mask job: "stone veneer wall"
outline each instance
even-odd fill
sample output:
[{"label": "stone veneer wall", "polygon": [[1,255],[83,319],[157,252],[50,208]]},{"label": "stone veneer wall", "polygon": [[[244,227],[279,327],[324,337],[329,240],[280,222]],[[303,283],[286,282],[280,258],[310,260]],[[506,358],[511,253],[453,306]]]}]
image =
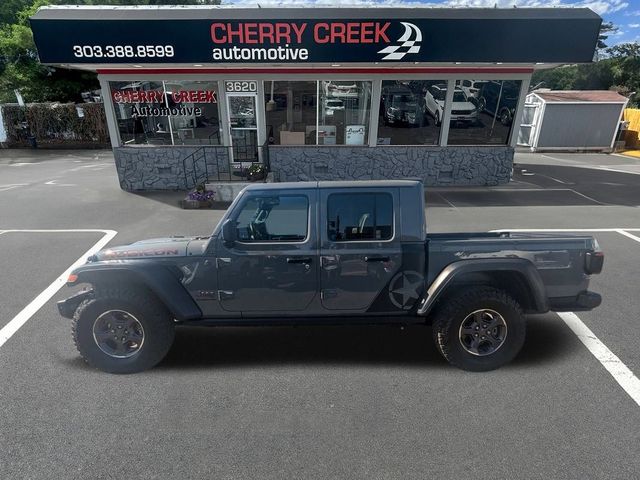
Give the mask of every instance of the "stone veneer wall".
[{"label": "stone veneer wall", "polygon": [[269,151],[271,170],[276,181],[335,180],[359,180],[417,178],[422,179],[425,185],[436,186],[467,185],[493,185],[504,184],[510,181],[513,164],[514,149],[506,146],[451,146],[443,147],[397,146],[365,147],[329,146],[270,146]]},{"label": "stone veneer wall", "polygon": [[144,147],[122,147],[114,148],[114,155],[121,188],[128,191],[143,190],[185,190],[193,188],[196,184],[205,182],[208,178],[230,177],[229,167],[228,147],[220,146],[182,146],[160,147]]},{"label": "stone veneer wall", "polygon": [[[514,149],[506,146],[456,146],[440,147],[402,146],[364,147],[332,146],[269,146],[269,153],[271,170],[276,181],[335,180],[355,180],[421,178],[426,185],[435,186],[460,185],[495,185],[509,182],[513,164]],[[173,146],[169,147],[118,147],[113,150],[121,188],[128,191],[141,190],[187,190],[209,178],[232,179],[229,169],[228,147],[216,146]]]}]

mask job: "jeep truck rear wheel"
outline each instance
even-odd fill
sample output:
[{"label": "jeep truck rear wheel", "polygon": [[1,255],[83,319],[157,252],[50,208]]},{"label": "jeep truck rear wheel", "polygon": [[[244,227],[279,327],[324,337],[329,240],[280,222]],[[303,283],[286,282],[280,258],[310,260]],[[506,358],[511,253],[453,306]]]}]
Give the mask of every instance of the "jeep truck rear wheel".
[{"label": "jeep truck rear wheel", "polygon": [[152,367],[162,360],[172,345],[174,337],[174,323],[168,311],[151,293],[142,289],[111,286],[96,289],[95,297],[85,301],[79,305],[75,313],[72,326],[72,333],[75,345],[83,358],[91,365],[101,370],[111,373],[133,373],[142,371]]},{"label": "jeep truck rear wheel", "polygon": [[449,363],[461,369],[472,371],[486,371],[496,369],[510,362],[520,351],[524,342],[526,326],[521,309],[517,302],[504,291],[491,287],[480,286],[467,288],[445,298],[435,314],[433,322],[433,335],[437,348]]}]

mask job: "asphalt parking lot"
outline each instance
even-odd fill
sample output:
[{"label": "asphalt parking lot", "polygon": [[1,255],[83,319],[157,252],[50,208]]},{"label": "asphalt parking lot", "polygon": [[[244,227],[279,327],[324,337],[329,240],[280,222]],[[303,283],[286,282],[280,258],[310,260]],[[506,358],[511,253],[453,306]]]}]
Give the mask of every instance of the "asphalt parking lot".
[{"label": "asphalt parking lot", "polygon": [[[56,313],[55,302],[68,294],[66,287],[56,291],[67,268],[107,241],[112,245],[175,234],[209,234],[223,211],[181,211],[176,193],[132,194],[119,190],[111,152],[0,152],[0,438],[0,479],[94,478],[263,478],[365,478],[369,479],[428,478],[584,478],[633,479],[640,470],[640,406],[556,313],[529,317],[526,347],[512,364],[493,372],[474,374],[452,368],[435,352],[429,327],[348,327],[180,328],[168,357],[156,368],[138,375],[114,376],[91,369],[79,358],[70,336],[70,324]],[[592,289],[604,295],[601,308],[577,316],[635,377],[640,375],[639,326],[640,316],[640,161],[618,156],[517,153],[514,182],[504,187],[435,189],[427,191],[429,231],[486,231],[496,229],[574,229],[595,235],[606,254],[605,271],[592,280]],[[8,337],[6,328],[17,317],[25,319]],[[40,293],[48,290],[56,293],[48,299]]]}]

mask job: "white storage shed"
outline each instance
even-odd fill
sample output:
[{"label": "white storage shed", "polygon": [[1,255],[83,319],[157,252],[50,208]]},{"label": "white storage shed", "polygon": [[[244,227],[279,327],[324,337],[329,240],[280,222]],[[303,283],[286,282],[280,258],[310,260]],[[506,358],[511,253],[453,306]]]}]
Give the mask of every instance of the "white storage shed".
[{"label": "white storage shed", "polygon": [[556,150],[579,151],[612,151],[617,131],[628,99],[614,91],[598,90],[570,91],[556,91],[543,89],[531,92],[526,97],[517,145],[528,147],[533,151]]}]

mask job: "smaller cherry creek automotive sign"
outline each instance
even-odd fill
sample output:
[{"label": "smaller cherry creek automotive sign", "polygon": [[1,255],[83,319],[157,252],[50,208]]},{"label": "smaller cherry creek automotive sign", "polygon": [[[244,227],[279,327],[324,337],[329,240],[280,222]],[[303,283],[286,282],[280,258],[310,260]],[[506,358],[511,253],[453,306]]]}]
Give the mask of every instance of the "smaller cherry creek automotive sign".
[{"label": "smaller cherry creek automotive sign", "polygon": [[179,115],[184,116],[202,116],[202,108],[197,104],[210,103],[217,103],[217,95],[215,91],[211,90],[186,90],[169,92],[162,89],[149,90],[127,89],[115,89],[110,93],[115,104],[131,104],[131,115],[143,117],[150,116],[175,116]]},{"label": "smaller cherry creek automotive sign", "polygon": [[548,62],[588,62],[592,60],[600,19],[580,18],[571,21],[546,18],[534,19],[410,18],[275,20],[178,19],[174,20],[97,20],[83,19],[71,20],[32,18],[31,23],[41,62],[51,64],[158,64],[313,63],[474,62],[500,62],[523,63]]}]

